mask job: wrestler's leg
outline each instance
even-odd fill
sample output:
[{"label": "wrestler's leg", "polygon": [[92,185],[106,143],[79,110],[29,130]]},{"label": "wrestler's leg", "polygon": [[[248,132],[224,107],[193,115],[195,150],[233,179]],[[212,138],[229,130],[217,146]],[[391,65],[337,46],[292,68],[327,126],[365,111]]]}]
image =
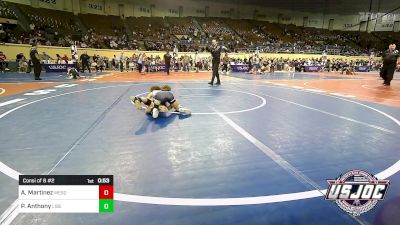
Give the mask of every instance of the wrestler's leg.
[{"label": "wrestler's leg", "polygon": [[187,115],[191,114],[191,111],[189,109],[185,108],[182,107],[176,99],[172,104],[171,102],[171,107],[182,114]]},{"label": "wrestler's leg", "polygon": [[145,97],[140,97],[132,96],[130,97],[131,99],[134,103],[138,109],[142,109],[142,103],[148,106],[150,105],[151,101],[151,100]]},{"label": "wrestler's leg", "polygon": [[154,103],[152,102],[150,102],[149,106],[145,109],[145,113],[151,113],[152,111],[155,107]]},{"label": "wrestler's leg", "polygon": [[160,112],[164,112],[165,113],[169,111],[169,108],[167,106],[163,105],[159,105],[158,108]]}]

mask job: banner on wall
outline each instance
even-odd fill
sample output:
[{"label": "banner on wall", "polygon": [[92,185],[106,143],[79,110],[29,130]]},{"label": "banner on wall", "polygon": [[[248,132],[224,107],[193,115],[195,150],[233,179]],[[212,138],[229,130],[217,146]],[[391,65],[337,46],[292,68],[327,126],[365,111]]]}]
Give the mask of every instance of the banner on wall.
[{"label": "banner on wall", "polygon": [[44,67],[46,72],[48,73],[51,72],[67,72],[68,68],[74,67],[74,65],[72,64],[43,64]]},{"label": "banner on wall", "polygon": [[304,69],[305,72],[318,72],[320,71],[322,67],[320,66],[305,66]]},{"label": "banner on wall", "polygon": [[149,66],[150,72],[163,71],[165,71],[166,66],[164,65],[166,64],[158,64],[156,65],[151,65]]},{"label": "banner on wall", "polygon": [[39,6],[39,7],[43,8],[54,9],[62,10],[64,7],[64,1],[58,0],[38,0]]},{"label": "banner on wall", "polygon": [[317,25],[321,24],[321,20],[317,19],[309,19],[308,22],[308,26],[319,26]]},{"label": "banner on wall", "polygon": [[231,65],[232,72],[248,72],[249,70],[249,65],[247,64],[234,64],[236,65]]},{"label": "banner on wall", "polygon": [[95,13],[104,12],[105,7],[103,1],[88,0],[87,2],[86,0],[86,11],[90,13]]},{"label": "banner on wall", "polygon": [[394,23],[392,22],[388,22],[390,23],[381,23],[376,25],[375,30],[376,31],[393,31],[394,27]]},{"label": "banner on wall", "polygon": [[294,18],[293,16],[289,15],[278,14],[278,21],[279,23],[288,24],[292,22]]},{"label": "banner on wall", "polygon": [[355,69],[356,72],[369,72],[370,71],[370,67],[368,66],[356,66]]}]

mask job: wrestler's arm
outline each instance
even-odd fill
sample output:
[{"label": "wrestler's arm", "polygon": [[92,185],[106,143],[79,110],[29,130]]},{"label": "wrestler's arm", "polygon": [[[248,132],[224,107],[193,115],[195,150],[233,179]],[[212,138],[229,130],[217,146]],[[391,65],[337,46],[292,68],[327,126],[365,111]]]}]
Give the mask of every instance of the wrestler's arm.
[{"label": "wrestler's arm", "polygon": [[148,93],[146,97],[142,97],[140,98],[141,100],[144,104],[148,104],[153,98],[153,95],[151,91],[150,93]]}]

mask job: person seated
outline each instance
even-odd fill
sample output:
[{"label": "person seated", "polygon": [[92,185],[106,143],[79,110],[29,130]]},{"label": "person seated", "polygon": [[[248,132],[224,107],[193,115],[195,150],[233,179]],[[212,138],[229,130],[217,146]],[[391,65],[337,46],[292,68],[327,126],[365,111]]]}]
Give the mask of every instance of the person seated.
[{"label": "person seated", "polygon": [[100,58],[97,58],[97,61],[95,66],[96,72],[103,72],[103,69],[104,71],[106,64],[105,66],[104,59],[102,57],[98,57]]},{"label": "person seated", "polygon": [[5,54],[1,51],[0,52],[0,70],[3,74],[5,70],[6,71],[10,70],[8,68],[8,62],[6,60],[7,58]]},{"label": "person seated", "polygon": [[28,66],[29,66],[27,61],[25,57],[22,57],[18,62],[18,71],[21,72],[19,73],[28,72]]}]

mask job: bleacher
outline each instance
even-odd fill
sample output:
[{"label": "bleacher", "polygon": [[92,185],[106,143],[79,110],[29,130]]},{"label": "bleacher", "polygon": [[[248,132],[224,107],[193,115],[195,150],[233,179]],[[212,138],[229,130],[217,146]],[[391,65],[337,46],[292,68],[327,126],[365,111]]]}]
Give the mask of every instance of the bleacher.
[{"label": "bleacher", "polygon": [[9,8],[7,3],[3,1],[0,1],[0,18],[11,19],[17,20],[18,19],[16,14],[13,10]]},{"label": "bleacher", "polygon": [[109,15],[107,16],[103,15],[91,14],[79,14],[78,16],[85,26],[89,29],[94,29],[96,33],[104,35],[108,35],[113,36],[121,34],[121,30],[124,34],[125,32],[124,26],[122,20],[119,16],[113,16]]},{"label": "bleacher", "polygon": [[181,18],[177,17],[165,17],[166,20],[170,26],[171,27],[169,27],[172,33],[176,35],[189,35],[193,33],[196,29],[198,29],[196,25],[195,24],[194,19],[190,17]]},{"label": "bleacher", "polygon": [[204,34],[202,38],[203,40],[207,40],[209,43],[212,39],[216,39],[228,45],[239,47],[244,47],[248,44],[244,42],[243,42],[241,38],[230,28],[226,26],[222,18],[210,18],[198,17],[196,19],[200,25]]},{"label": "bleacher", "polygon": [[47,29],[51,29],[61,31],[77,31],[78,27],[76,25],[74,21],[74,17],[73,13],[69,12],[39,8],[35,8],[30,6],[18,4],[18,8],[22,11],[27,18],[29,23],[33,23],[37,28]]},{"label": "bleacher", "polygon": [[[84,46],[117,49],[131,47],[150,50],[164,49],[169,48],[173,45],[178,44],[186,49],[196,49],[203,48],[209,45],[212,39],[216,39],[221,43],[233,50],[242,49],[242,50],[259,48],[263,52],[319,53],[325,50],[331,53],[350,54],[366,54],[370,51],[387,47],[387,42],[400,39],[400,33],[388,32],[377,32],[369,33],[353,31],[331,31],[309,27],[305,27],[286,24],[271,23],[266,21],[240,20],[222,18],[190,17],[128,17],[123,19],[118,16],[110,16],[90,14],[78,14],[78,18],[73,13],[4,2],[0,0],[0,18],[17,19],[17,14],[27,18],[27,22],[35,25],[35,32],[30,31],[20,34],[22,30],[16,31],[17,24],[10,28],[3,25],[3,37],[5,31],[10,32],[17,38],[22,37],[22,41],[14,40],[14,42],[27,43],[30,39],[39,37],[42,41],[52,45],[68,46],[73,41],[84,42]],[[54,38],[56,32],[65,36]],[[18,14],[12,10],[15,4]],[[88,29],[88,33],[76,32]],[[74,33],[80,33],[74,37]]]},{"label": "bleacher", "polygon": [[148,40],[161,40],[168,39],[169,37],[169,32],[165,27],[165,23],[163,18],[159,17],[130,17],[126,18],[129,28],[132,32],[132,37],[139,40],[145,39]]},{"label": "bleacher", "polygon": [[248,21],[249,20],[240,20],[226,19],[225,22],[227,24],[232,28],[244,39],[248,42],[255,44],[256,43],[261,43],[266,38],[266,34],[259,29]]}]

